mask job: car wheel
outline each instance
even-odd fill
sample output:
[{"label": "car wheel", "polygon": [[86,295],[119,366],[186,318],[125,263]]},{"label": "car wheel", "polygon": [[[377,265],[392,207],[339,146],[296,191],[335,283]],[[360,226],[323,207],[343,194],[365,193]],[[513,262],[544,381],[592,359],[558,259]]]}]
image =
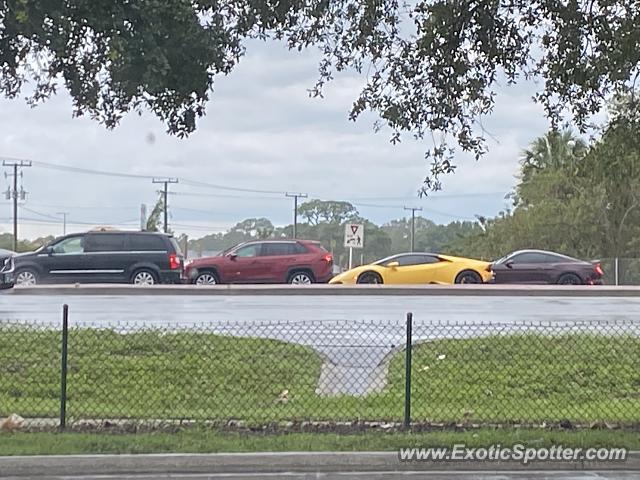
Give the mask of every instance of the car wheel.
[{"label": "car wheel", "polygon": [[583,282],[581,280],[577,275],[570,273],[566,274],[564,274],[560,276],[557,283],[560,285],[582,285]]},{"label": "car wheel", "polygon": [[374,272],[365,272],[358,277],[357,282],[359,284],[383,284],[383,279],[378,273]]},{"label": "car wheel", "polygon": [[132,283],[136,285],[146,286],[149,285],[155,285],[158,281],[155,273],[150,270],[145,269],[143,270],[139,270],[135,272],[132,278]]},{"label": "car wheel", "polygon": [[455,280],[455,284],[475,284],[482,283],[482,278],[476,271],[467,270],[458,274]]},{"label": "car wheel", "polygon": [[287,283],[294,285],[309,285],[313,283],[313,277],[307,272],[295,272],[290,275]]},{"label": "car wheel", "polygon": [[34,270],[28,269],[24,269],[22,270],[18,270],[15,275],[15,284],[19,286],[35,286],[38,282],[38,278],[37,274]]},{"label": "car wheel", "polygon": [[204,271],[196,276],[194,283],[197,285],[215,285],[219,283],[219,281],[215,273]]}]

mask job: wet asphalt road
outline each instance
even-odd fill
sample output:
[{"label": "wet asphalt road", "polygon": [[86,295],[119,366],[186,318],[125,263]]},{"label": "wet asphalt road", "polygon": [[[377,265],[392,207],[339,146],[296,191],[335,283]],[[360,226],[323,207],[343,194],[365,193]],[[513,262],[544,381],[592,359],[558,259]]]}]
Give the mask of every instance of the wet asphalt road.
[{"label": "wet asphalt road", "polygon": [[516,331],[547,331],[595,330],[602,328],[592,322],[622,322],[615,329],[640,336],[640,297],[569,297],[463,296],[219,296],[96,296],[0,295],[0,322],[25,322],[39,324],[60,325],[62,304],[67,303],[70,309],[70,325],[110,327],[123,331],[135,330],[141,326],[155,326],[174,329],[193,328],[240,336],[272,338],[310,346],[325,355],[329,368],[324,372],[330,392],[324,390],[322,378],[319,386],[321,394],[363,394],[384,385],[385,366],[384,361],[388,354],[405,344],[405,313],[412,312],[414,316],[414,337],[417,341],[454,336],[458,338]]},{"label": "wet asphalt road", "polygon": [[366,320],[388,322],[403,320],[405,313],[412,311],[417,322],[487,322],[510,323],[533,321],[633,320],[640,321],[640,297],[516,297],[483,296],[471,297],[443,296],[355,296],[351,297],[319,296],[60,296],[0,295],[0,319],[55,323],[59,321],[62,304],[69,303],[75,323],[103,324],[143,322],[148,325],[187,324],[209,324],[229,321],[247,323],[285,321],[315,321]]}]

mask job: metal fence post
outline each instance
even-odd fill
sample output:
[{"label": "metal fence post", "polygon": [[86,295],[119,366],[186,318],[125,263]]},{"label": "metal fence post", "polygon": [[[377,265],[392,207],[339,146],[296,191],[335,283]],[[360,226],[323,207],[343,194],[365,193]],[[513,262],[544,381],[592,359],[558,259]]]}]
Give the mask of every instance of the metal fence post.
[{"label": "metal fence post", "polygon": [[60,397],[60,412],[59,427],[62,431],[66,426],[66,414],[67,392],[67,371],[68,339],[68,306],[66,303],[63,307],[62,338],[61,370],[61,380],[60,384],[61,388]]},{"label": "metal fence post", "polygon": [[617,257],[615,257],[614,261],[615,281],[615,285],[618,286],[619,284],[619,258]]},{"label": "metal fence post", "polygon": [[405,393],[404,416],[403,426],[406,429],[410,428],[411,420],[411,381],[412,359],[412,329],[413,313],[407,313],[406,320],[406,337],[405,360]]}]

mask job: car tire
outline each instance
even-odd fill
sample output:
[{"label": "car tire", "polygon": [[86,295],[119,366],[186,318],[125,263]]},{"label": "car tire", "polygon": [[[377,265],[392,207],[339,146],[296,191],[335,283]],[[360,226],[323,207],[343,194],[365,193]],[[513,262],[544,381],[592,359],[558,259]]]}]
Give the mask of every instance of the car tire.
[{"label": "car tire", "polygon": [[382,277],[378,273],[374,272],[364,272],[359,276],[357,280],[357,284],[384,284]]},{"label": "car tire", "polygon": [[15,280],[14,281],[16,286],[33,286],[38,284],[38,274],[35,270],[28,268],[24,268],[16,271],[14,275]]},{"label": "car tire", "polygon": [[582,285],[583,283],[579,276],[575,274],[571,273],[565,273],[567,274],[562,274],[559,278],[557,284],[562,285]]},{"label": "car tire", "polygon": [[153,270],[149,269],[137,269],[133,274],[131,278],[131,283],[135,285],[144,286],[154,285],[158,283],[158,276]]},{"label": "car tire", "polygon": [[456,276],[455,280],[455,284],[479,284],[483,283],[481,275],[476,272],[472,270],[466,270],[461,272]]},{"label": "car tire", "polygon": [[293,271],[289,276],[287,280],[287,284],[298,285],[309,285],[315,282],[312,274],[307,271]]},{"label": "car tire", "polygon": [[212,285],[216,285],[220,283],[218,276],[215,272],[204,270],[206,271],[199,272],[193,281],[195,285],[203,286]]}]

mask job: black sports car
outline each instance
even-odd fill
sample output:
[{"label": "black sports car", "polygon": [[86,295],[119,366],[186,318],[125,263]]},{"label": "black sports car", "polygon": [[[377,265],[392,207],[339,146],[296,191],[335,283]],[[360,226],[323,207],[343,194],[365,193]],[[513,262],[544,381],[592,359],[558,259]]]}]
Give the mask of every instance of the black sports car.
[{"label": "black sports car", "polygon": [[596,285],[602,283],[603,270],[599,262],[590,262],[577,259],[553,252],[538,250],[521,250],[510,254],[495,262],[491,266],[494,276],[494,283],[533,284],[587,285]]}]

